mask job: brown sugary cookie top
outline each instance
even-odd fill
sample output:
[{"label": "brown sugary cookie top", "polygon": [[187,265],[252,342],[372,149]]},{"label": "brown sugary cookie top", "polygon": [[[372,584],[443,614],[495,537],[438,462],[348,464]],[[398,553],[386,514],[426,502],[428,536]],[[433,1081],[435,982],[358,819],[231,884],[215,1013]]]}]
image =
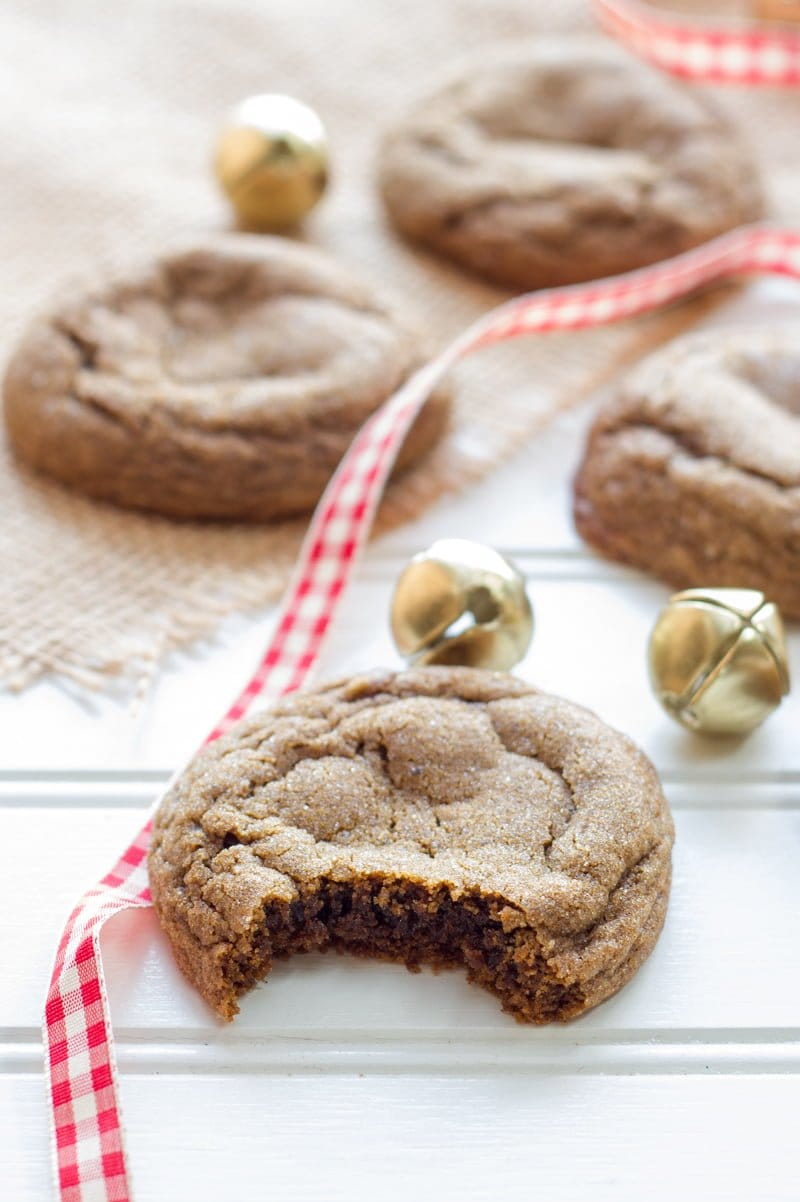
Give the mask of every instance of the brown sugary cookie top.
[{"label": "brown sugary cookie top", "polygon": [[156,413],[176,424],[191,423],[205,430],[263,428],[291,437],[296,422],[354,419],[390,391],[421,360],[417,341],[397,320],[390,307],[346,269],[318,250],[275,236],[216,235],[160,256],[133,272],[70,295],[36,321],[11,362],[6,383],[7,403],[13,403],[18,389],[25,391],[29,406],[37,395],[72,397],[74,404],[97,405],[121,421],[132,422]]},{"label": "brown sugary cookie top", "polygon": [[[283,238],[220,234],[167,253],[130,272],[71,293],[34,321],[11,357],[4,383],[5,418],[13,449],[27,464],[93,497],[172,516],[265,520],[300,513],[312,508],[360,426],[426,360],[426,344],[382,298],[321,251]],[[410,431],[397,465],[411,464],[441,437],[448,423],[449,389],[437,389]]]},{"label": "brown sugary cookie top", "polygon": [[579,533],[598,550],[618,560],[645,568],[677,587],[725,586],[760,589],[791,618],[800,615],[800,328],[796,323],[763,327],[743,325],[705,331],[676,340],[635,367],[597,413],[574,485],[574,516]]},{"label": "brown sugary cookie top", "polygon": [[454,70],[387,132],[381,148],[380,183],[391,218],[401,231],[496,281],[523,289],[567,283],[616,273],[667,257],[760,215],[763,206],[755,166],[730,126],[702,95],[647,66],[600,37],[552,37],[488,47]]},{"label": "brown sugary cookie top", "polygon": [[[503,925],[534,928],[551,970],[567,981],[600,979],[631,957],[631,972],[656,939],[668,885],[672,822],[655,770],[630,741],[575,704],[544,694],[510,675],[458,668],[424,668],[366,675],[289,698],[243,722],[197,757],[162,803],[156,819],[149,867],[156,906],[191,976],[202,977],[195,963],[202,947],[222,963],[226,946],[250,945],[270,903],[305,898],[323,882],[403,881],[420,887],[430,898],[484,898],[500,905]],[[200,986],[210,997],[217,987],[206,975]],[[660,897],[657,923],[650,915]]]},{"label": "brown sugary cookie top", "polygon": [[593,438],[613,438],[615,431],[629,438],[638,429],[643,440],[650,430],[674,442],[676,452],[703,458],[774,483],[780,489],[800,486],[800,324],[769,327],[747,326],[710,330],[682,337],[646,359],[624,379],[616,396],[601,410],[593,428]]}]

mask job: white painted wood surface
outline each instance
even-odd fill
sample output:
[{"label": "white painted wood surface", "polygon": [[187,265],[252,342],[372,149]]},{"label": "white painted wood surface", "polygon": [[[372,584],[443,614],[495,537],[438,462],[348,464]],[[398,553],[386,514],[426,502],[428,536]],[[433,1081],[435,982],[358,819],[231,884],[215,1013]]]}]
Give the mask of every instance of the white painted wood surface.
[{"label": "white painted wood surface", "polygon": [[[487,482],[371,548],[321,672],[326,676],[395,660],[385,624],[391,583],[407,555],[442,534],[482,538],[514,553],[529,577],[538,630],[521,675],[592,707],[641,743],[661,772],[678,822],[673,896],[665,931],[652,957],[624,992],[580,1021],[558,1029],[530,1030],[516,1025],[457,973],[412,975],[397,967],[319,956],[289,961],[246,1000],[238,1022],[223,1028],[180,977],[151,914],[122,915],[107,926],[104,941],[137,1202],[215,1202],[264,1197],[297,1200],[422,1199],[597,1202],[625,1199],[794,1200],[800,1195],[794,1159],[800,1086],[800,872],[800,688],[762,730],[741,745],[696,740],[669,723],[647,691],[643,651],[649,627],[669,590],[637,574],[602,563],[580,546],[569,520],[568,483],[579,452],[586,413],[567,415]],[[64,916],[81,889],[108,868],[174,765],[189,753],[244,677],[270,629],[271,614],[229,622],[215,645],[175,658],[137,714],[113,701],[77,698],[49,684],[0,702],[0,803],[3,837],[0,879],[0,1202],[37,1202],[49,1196],[49,1171],[38,1020],[53,949]],[[794,678],[800,681],[800,635],[791,633]]]}]

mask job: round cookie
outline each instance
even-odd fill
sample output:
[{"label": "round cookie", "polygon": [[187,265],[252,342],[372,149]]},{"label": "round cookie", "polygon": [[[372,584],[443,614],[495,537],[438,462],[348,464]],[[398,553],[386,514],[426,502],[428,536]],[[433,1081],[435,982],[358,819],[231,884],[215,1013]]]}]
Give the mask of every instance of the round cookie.
[{"label": "round cookie", "polygon": [[525,41],[488,50],[467,63],[386,134],[380,154],[380,187],[392,221],[403,234],[491,280],[521,290],[567,284],[616,274],[680,253],[726,230],[761,216],[763,206],[755,166],[732,129],[703,95],[673,81],[601,39],[571,37]]},{"label": "round cookie", "polygon": [[154,903],[182,970],[221,1017],[233,1018],[241,995],[267,976],[275,959],[300,951],[332,948],[406,963],[465,967],[470,979],[491,990],[518,1020],[539,1023],[572,1018],[610,996],[630,978],[652,949],[663,923],[669,891],[673,826],[655,769],[631,742],[576,705],[539,692],[512,676],[473,669],[428,667],[398,673],[378,672],[293,696],[241,723],[198,756],[166,795],[156,815],[148,866]]},{"label": "round cookie", "polygon": [[[5,418],[13,449],[27,464],[92,497],[176,517],[266,520],[312,509],[360,425],[425,360],[419,339],[380,298],[323,253],[285,239],[224,234],[157,259],[137,272],[69,298],[35,321],[12,356],[4,382]],[[399,467],[413,463],[445,431],[450,397],[441,389],[431,398],[409,434],[399,459]]]},{"label": "round cookie", "polygon": [[580,534],[605,555],[646,569],[675,586],[727,586],[760,588],[791,617],[800,618],[800,327],[736,328],[682,337],[638,366],[596,417],[575,483],[574,516]]}]

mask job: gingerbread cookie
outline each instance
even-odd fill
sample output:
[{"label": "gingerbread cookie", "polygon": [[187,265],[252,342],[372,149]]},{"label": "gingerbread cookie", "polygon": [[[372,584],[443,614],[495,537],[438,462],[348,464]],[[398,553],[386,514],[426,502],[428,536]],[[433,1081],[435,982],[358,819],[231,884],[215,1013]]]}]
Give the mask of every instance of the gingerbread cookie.
[{"label": "gingerbread cookie", "polygon": [[[34,322],[13,355],[4,381],[5,415],[11,443],[18,456],[33,467],[93,497],[170,516],[262,520],[310,510],[361,424],[425,359],[419,339],[379,297],[321,252],[281,238],[219,236],[159,259],[131,275],[70,298]],[[448,414],[449,394],[441,389],[429,401],[407,438],[398,466],[412,463],[443,434]]]},{"label": "gingerbread cookie", "polygon": [[791,617],[800,618],[800,337],[797,327],[736,328],[692,335],[679,339],[638,366],[596,418],[575,484],[574,516],[579,533],[603,554],[648,570],[674,586],[728,586],[761,589]]},{"label": "gingerbread cookie", "polygon": [[418,965],[461,966],[521,1021],[541,1023],[572,1018],[613,994],[630,978],[652,949],[664,920],[669,886],[672,821],[654,769],[630,741],[578,706],[544,694],[506,674],[459,668],[422,668],[361,676],[289,698],[249,719],[201,753],[168,793],[157,812],[149,862],[153,901],[184,973],[223,1018],[233,1018],[241,995],[268,975],[275,959],[296,952],[329,948]]},{"label": "gingerbread cookie", "polygon": [[419,103],[384,139],[380,162],[380,187],[392,221],[403,234],[491,280],[520,290],[567,284],[623,272],[680,253],[726,230],[761,216],[763,206],[755,166],[732,129],[703,95],[673,81],[601,39],[571,37],[518,43],[484,51]]}]

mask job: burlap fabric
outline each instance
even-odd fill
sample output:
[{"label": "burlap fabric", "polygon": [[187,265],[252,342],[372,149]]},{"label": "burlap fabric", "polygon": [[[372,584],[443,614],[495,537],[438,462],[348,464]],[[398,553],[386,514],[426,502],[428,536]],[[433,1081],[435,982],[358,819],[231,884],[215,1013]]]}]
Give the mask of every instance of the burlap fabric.
[{"label": "burlap fabric", "polygon": [[[442,342],[505,295],[402,245],[385,223],[373,185],[375,144],[382,122],[398,114],[448,58],[496,39],[591,25],[588,6],[576,0],[439,0],[138,0],[130,5],[97,0],[4,0],[0,5],[0,41],[5,51],[0,84],[0,254],[4,285],[0,297],[0,356],[4,357],[28,315],[49,293],[83,271],[119,265],[189,234],[227,227],[229,217],[208,169],[213,136],[225,109],[249,92],[288,91],[316,105],[330,128],[335,176],[330,196],[307,227],[306,237],[343,258],[404,300]],[[115,510],[72,495],[17,468],[3,447],[0,457],[0,685],[20,689],[49,673],[92,688],[140,686],[170,649],[211,632],[226,613],[261,606],[279,593],[297,549],[303,523],[257,528],[175,523]],[[623,362],[695,319],[698,305],[621,328],[514,344],[477,357],[458,371],[458,403],[452,436],[424,464],[391,487],[380,517],[383,528],[407,519],[447,490],[464,488],[512,453],[560,408],[573,403]],[[728,92],[722,99],[747,127],[768,168],[774,211],[790,218],[800,170],[796,136],[800,95]]]}]

